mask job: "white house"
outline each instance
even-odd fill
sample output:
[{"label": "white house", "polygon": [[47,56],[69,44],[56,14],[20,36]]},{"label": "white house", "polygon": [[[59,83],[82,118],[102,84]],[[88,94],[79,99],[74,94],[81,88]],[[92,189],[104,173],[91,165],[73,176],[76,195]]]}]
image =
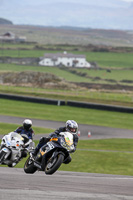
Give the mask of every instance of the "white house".
[{"label": "white house", "polygon": [[91,67],[90,63],[87,62],[85,56],[83,55],[70,54],[70,53],[65,52],[63,53],[46,53],[39,63],[40,65],[49,66],[58,66],[75,67],[87,67],[87,68]]}]

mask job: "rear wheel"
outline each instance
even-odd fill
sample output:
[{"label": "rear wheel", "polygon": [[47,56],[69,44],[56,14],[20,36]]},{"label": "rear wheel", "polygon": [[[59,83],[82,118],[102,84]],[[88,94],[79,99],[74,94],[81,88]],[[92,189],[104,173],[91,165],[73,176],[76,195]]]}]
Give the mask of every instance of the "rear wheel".
[{"label": "rear wheel", "polygon": [[53,159],[50,158],[47,163],[45,169],[45,173],[48,174],[53,174],[54,172],[58,170],[58,169],[61,165],[64,159],[64,156],[61,154],[59,154]]},{"label": "rear wheel", "polygon": [[35,173],[37,170],[37,168],[35,167],[33,162],[30,157],[26,160],[24,167],[25,174],[26,173],[32,174]]}]

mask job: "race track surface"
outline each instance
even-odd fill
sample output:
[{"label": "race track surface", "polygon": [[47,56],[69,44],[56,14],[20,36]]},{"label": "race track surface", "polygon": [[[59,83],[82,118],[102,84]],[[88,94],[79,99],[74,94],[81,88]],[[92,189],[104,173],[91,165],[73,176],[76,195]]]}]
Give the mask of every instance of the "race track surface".
[{"label": "race track surface", "polygon": [[[66,172],[58,171],[52,175],[46,175],[42,172],[37,171],[34,175],[27,174],[21,169],[16,168],[0,167],[0,200],[133,200],[133,177],[129,176],[123,176],[113,175],[86,173],[70,172]],[[79,124],[79,128],[81,132],[80,139],[90,139],[113,138],[133,138],[133,130],[128,130],[118,129],[106,127],[94,126]],[[33,123],[33,126],[46,127],[55,129],[61,126],[65,126],[63,122],[58,122],[32,119]],[[16,128],[23,122],[24,118],[13,117],[7,116],[0,116],[0,122],[8,123],[12,123],[16,124]],[[35,135],[35,139],[39,139],[41,135]],[[91,132],[91,137],[88,138],[88,132]]]},{"label": "race track surface", "polygon": [[52,175],[46,175],[42,172],[37,172],[34,174],[25,174],[23,169],[13,168],[6,168],[0,167],[0,200],[41,200],[41,199],[46,200],[67,200],[65,199],[74,200],[133,200],[133,192],[132,188],[133,184],[133,177],[123,176],[108,175],[98,174],[80,173],[74,172],[65,172],[59,171]]},{"label": "race track surface", "polygon": [[[133,138],[133,130],[129,130],[116,128],[105,127],[101,126],[87,125],[83,124],[79,124],[80,136],[81,139],[97,139],[114,138]],[[35,119],[31,119],[33,123],[33,126],[49,128],[56,129],[60,127],[61,126],[65,126],[65,122],[55,121],[41,120]],[[0,122],[7,123],[11,123],[16,124],[16,129],[18,125],[22,125],[23,121],[26,118],[14,117],[10,116],[6,116],[0,115]],[[38,135],[36,134],[34,138],[35,139],[40,139],[41,136],[43,136],[43,133],[42,135]],[[91,137],[88,138],[88,132],[92,133],[91,134]],[[12,129],[11,131],[13,131]]]}]

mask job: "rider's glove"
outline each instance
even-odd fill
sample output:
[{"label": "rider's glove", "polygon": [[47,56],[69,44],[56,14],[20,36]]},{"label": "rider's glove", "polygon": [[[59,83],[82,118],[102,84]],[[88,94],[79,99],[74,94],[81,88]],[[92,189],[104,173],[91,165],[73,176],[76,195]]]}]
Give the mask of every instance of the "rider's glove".
[{"label": "rider's glove", "polygon": [[59,135],[59,131],[57,130],[56,129],[54,133],[57,135]]},{"label": "rider's glove", "polygon": [[26,143],[24,145],[25,148],[29,146],[32,141],[32,139],[28,139],[30,140]]},{"label": "rider's glove", "polygon": [[42,137],[39,142],[40,144],[47,143],[50,139],[50,137]]},{"label": "rider's glove", "polygon": [[75,147],[71,150],[71,154],[72,153],[76,151],[76,147]]}]

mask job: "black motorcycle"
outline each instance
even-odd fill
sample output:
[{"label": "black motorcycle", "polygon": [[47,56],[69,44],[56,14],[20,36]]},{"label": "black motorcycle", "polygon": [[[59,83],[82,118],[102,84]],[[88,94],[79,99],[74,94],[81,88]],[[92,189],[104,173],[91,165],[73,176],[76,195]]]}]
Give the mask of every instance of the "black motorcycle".
[{"label": "black motorcycle", "polygon": [[75,148],[73,142],[73,136],[71,133],[67,132],[62,132],[59,134],[61,135],[56,138],[51,138],[50,141],[45,144],[39,151],[36,157],[34,159],[31,153],[30,156],[27,160],[24,166],[24,169],[25,173],[29,173],[32,174],[36,172],[37,170],[46,172],[44,173],[47,174],[52,174],[58,170],[62,163],[68,164],[66,163],[70,162],[70,153],[72,153],[73,152]]}]

